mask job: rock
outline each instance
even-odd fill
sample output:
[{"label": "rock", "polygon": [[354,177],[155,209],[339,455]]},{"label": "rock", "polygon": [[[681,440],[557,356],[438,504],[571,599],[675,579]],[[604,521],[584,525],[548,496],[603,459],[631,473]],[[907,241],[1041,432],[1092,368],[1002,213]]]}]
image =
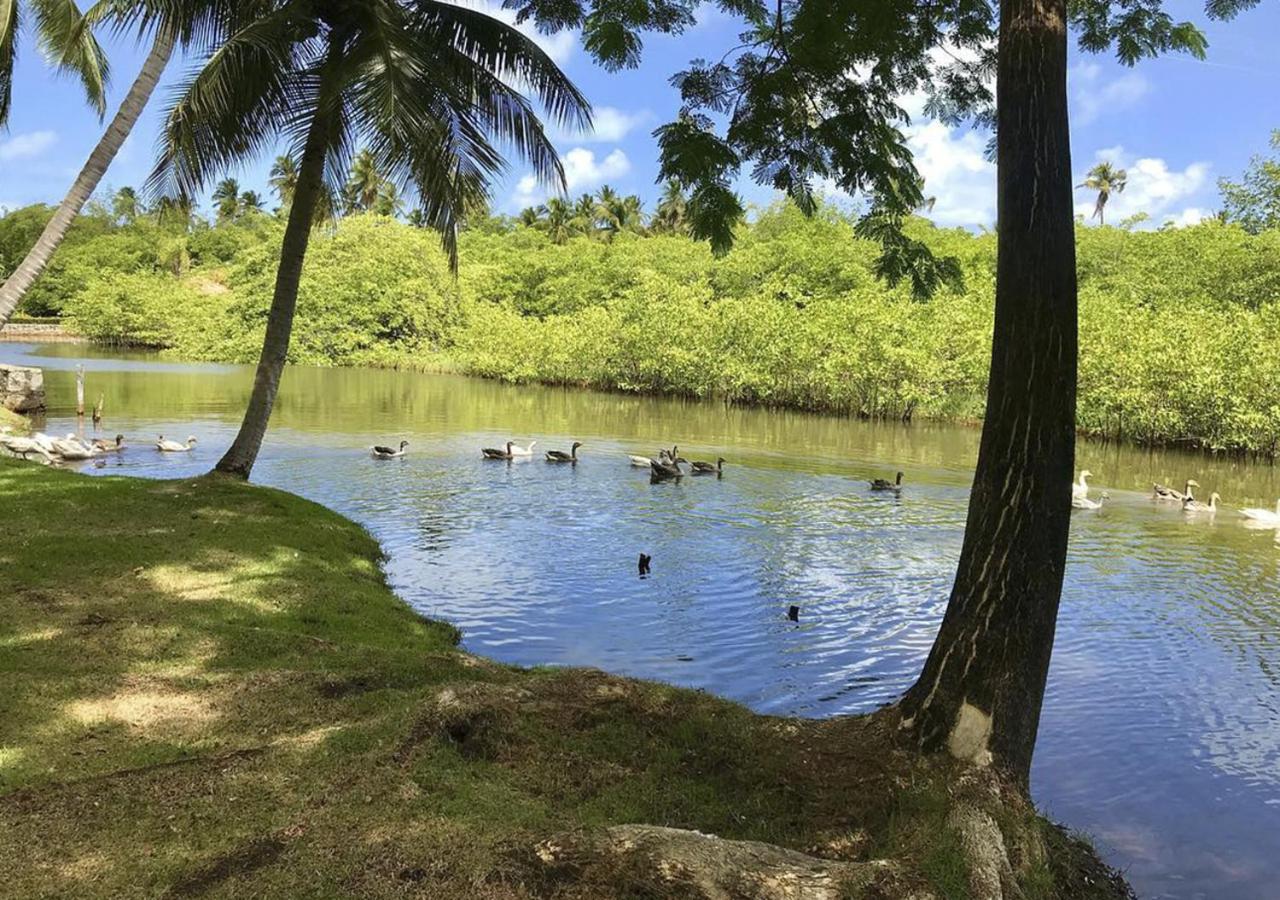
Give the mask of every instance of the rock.
[{"label": "rock", "polygon": [[895,865],[887,861],[851,862],[822,859],[782,847],[754,841],[727,840],[695,831],[648,825],[620,825],[597,831],[571,833],[539,843],[534,855],[549,869],[562,870],[575,881],[606,885],[620,895],[677,897],[701,900],[832,900],[865,892],[880,896],[924,898],[929,895],[907,886]]},{"label": "rock", "polygon": [[7,365],[0,365],[0,406],[14,412],[29,412],[45,409],[45,396],[42,370],[38,368]]}]

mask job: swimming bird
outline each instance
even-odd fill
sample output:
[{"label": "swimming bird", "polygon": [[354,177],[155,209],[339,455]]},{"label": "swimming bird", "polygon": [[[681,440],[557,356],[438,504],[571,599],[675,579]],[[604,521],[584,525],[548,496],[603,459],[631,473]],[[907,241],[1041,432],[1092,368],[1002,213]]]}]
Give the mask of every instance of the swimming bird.
[{"label": "swimming bird", "polygon": [[[629,455],[629,460],[631,465],[637,467],[642,467],[646,468],[650,467],[653,461],[650,457],[634,455]],[[665,454],[664,450],[661,454]]]},{"label": "swimming bird", "polygon": [[1278,500],[1274,511],[1261,508],[1245,508],[1240,510],[1241,514],[1248,519],[1259,524],[1266,524],[1280,527],[1280,500]]},{"label": "swimming bird", "polygon": [[81,461],[91,459],[99,452],[74,438],[74,435],[69,435],[68,438],[54,442],[54,453],[66,461]]},{"label": "swimming bird", "polygon": [[486,459],[505,460],[509,460],[513,458],[513,442],[508,441],[505,446],[505,449],[491,448],[482,448],[482,454]]},{"label": "swimming bird", "polygon": [[1212,493],[1208,504],[1189,498],[1183,502],[1183,511],[1186,513],[1193,513],[1214,514],[1217,510],[1217,503],[1221,499],[1219,493]]},{"label": "swimming bird", "polygon": [[532,440],[526,448],[514,443],[509,443],[508,445],[511,455],[517,457],[531,457],[533,454],[533,447],[537,444],[537,440]]},{"label": "swimming bird", "polygon": [[1073,500],[1079,498],[1087,498],[1089,490],[1087,479],[1093,475],[1089,470],[1081,470],[1078,482],[1072,484],[1072,496]]},{"label": "swimming bird", "polygon": [[1105,500],[1109,499],[1109,493],[1103,492],[1099,500],[1095,501],[1091,500],[1087,497],[1073,497],[1072,502],[1072,507],[1077,509],[1096,510],[1101,509]]},{"label": "swimming bird", "polygon": [[683,477],[684,473],[680,468],[680,463],[686,461],[678,457],[670,461],[666,459],[651,461],[650,467],[651,471],[651,478],[657,480],[671,480]]},{"label": "swimming bird", "polygon": [[113,442],[108,440],[99,438],[92,441],[93,448],[99,452],[118,452],[124,450],[124,436],[121,434],[117,434]]},{"label": "swimming bird", "polygon": [[185,443],[181,443],[171,440],[166,440],[163,435],[160,435],[156,443],[156,447],[159,451],[166,452],[187,452],[194,448],[197,441],[196,437],[192,436],[188,437]]},{"label": "swimming bird", "polygon": [[721,456],[715,464],[702,461],[695,461],[691,463],[691,470],[693,475],[722,474],[722,467],[725,459]]},{"label": "swimming bird", "polygon": [[891,482],[885,479],[879,478],[875,478],[869,482],[870,489],[874,491],[887,491],[900,492],[901,490],[904,473],[900,471],[897,472],[895,481]]},{"label": "swimming bird", "polygon": [[1177,502],[1182,502],[1187,499],[1194,499],[1192,488],[1201,486],[1194,479],[1187,479],[1184,486],[1184,491],[1180,492],[1173,488],[1153,482],[1153,499],[1162,501]]},{"label": "swimming bird", "polygon": [[583,446],[581,442],[575,441],[572,445],[571,451],[568,453],[558,450],[553,450],[547,451],[545,455],[547,460],[551,462],[561,462],[576,463],[577,459],[576,454],[578,448]]},{"label": "swimming bird", "polygon": [[377,459],[389,459],[405,457],[406,449],[409,444],[408,440],[402,440],[397,450],[390,447],[381,445],[376,445],[370,448],[372,456]]}]

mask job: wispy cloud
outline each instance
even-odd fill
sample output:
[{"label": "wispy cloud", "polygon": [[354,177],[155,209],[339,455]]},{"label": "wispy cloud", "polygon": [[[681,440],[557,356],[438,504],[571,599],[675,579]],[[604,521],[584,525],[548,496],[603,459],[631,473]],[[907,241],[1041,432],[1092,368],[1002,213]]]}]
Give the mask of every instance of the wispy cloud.
[{"label": "wispy cloud", "polygon": [[634,130],[655,120],[653,113],[646,109],[629,112],[610,106],[600,106],[593,110],[593,127],[591,131],[582,133],[556,132],[553,136],[557,141],[570,142],[618,143]]},{"label": "wispy cloud", "polygon": [[[1165,159],[1154,157],[1134,157],[1121,146],[1097,150],[1093,158],[1098,162],[1106,161],[1127,171],[1127,183],[1123,192],[1112,195],[1106,208],[1108,222],[1116,222],[1141,213],[1148,215],[1149,228],[1168,221],[1181,225],[1194,224],[1206,215],[1201,208],[1187,203],[1200,190],[1211,183],[1211,164],[1201,161],[1193,162],[1181,169],[1172,168]],[[1086,189],[1077,189],[1076,214],[1088,217],[1093,214],[1096,196]],[[1078,185],[1086,179],[1081,173],[1075,180]]]},{"label": "wispy cloud", "polygon": [[[628,173],[632,164],[623,149],[615,149],[600,159],[594,151],[581,147],[575,147],[562,155],[567,194],[571,195],[581,190],[589,190]],[[517,182],[516,191],[507,205],[513,211],[543,202],[549,194],[533,175],[526,175]]]},{"label": "wispy cloud", "polygon": [[0,160],[9,161],[31,158],[40,155],[57,142],[57,133],[51,130],[42,130],[28,133],[19,134],[0,142]]},{"label": "wispy cloud", "polygon": [[1151,92],[1151,83],[1139,72],[1127,72],[1110,80],[1104,76],[1102,67],[1096,63],[1083,63],[1072,68],[1069,73],[1070,95],[1073,125],[1087,125],[1106,115],[1131,108]]}]

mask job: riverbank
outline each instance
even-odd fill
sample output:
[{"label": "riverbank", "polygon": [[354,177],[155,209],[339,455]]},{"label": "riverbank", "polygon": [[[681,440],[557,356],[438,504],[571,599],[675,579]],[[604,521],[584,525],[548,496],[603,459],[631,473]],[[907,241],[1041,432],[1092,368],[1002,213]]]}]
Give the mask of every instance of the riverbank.
[{"label": "riverbank", "polygon": [[[1030,897],[1120,897],[1124,890],[1087,849],[1040,819],[1013,792],[983,777],[964,778],[944,759],[923,760],[895,746],[891,715],[812,721],[759,716],[705,694],[579,670],[518,670],[460,652],[451,626],[420,619],[385,587],[376,544],[361,528],[324,508],[281,492],[210,478],[165,482],[86,477],[0,460],[0,517],[23,525],[5,545],[0,660],[8,688],[0,700],[0,868],[11,874],[0,895],[151,896],[311,895],[521,897],[704,896],[708,880],[739,879],[730,896],[782,896],[779,879],[800,878],[818,896],[978,896],[1002,876]],[[988,856],[997,822],[1008,853]],[[680,832],[627,826],[658,826],[716,834],[718,842]],[[792,852],[744,844],[760,840]]]}]

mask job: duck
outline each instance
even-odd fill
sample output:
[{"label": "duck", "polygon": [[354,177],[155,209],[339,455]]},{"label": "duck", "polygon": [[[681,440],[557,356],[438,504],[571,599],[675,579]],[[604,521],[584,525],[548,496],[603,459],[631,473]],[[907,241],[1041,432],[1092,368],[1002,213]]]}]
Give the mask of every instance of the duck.
[{"label": "duck", "polygon": [[486,459],[503,460],[509,460],[513,458],[513,442],[508,441],[504,449],[494,448],[482,448],[482,454]]},{"label": "duck", "polygon": [[163,435],[159,435],[156,444],[157,450],[164,452],[187,452],[194,448],[197,441],[196,437],[192,436],[188,437],[185,443],[181,443],[171,440],[166,440]]},{"label": "duck", "polygon": [[533,457],[533,449],[537,443],[537,440],[532,440],[526,448],[514,443],[507,443],[512,456],[521,457]]},{"label": "duck", "polygon": [[572,445],[570,453],[557,450],[550,450],[545,453],[547,461],[565,463],[563,462],[576,463],[577,459],[576,454],[578,448],[583,446],[581,442],[575,441]]},{"label": "duck", "polygon": [[376,445],[370,448],[372,456],[377,459],[391,459],[404,457],[406,453],[406,449],[409,444],[408,440],[402,440],[397,450],[390,447],[381,445]]},{"label": "duck", "polygon": [[1259,524],[1265,524],[1280,527],[1280,500],[1278,500],[1274,511],[1261,508],[1245,508],[1240,510],[1241,514],[1246,518]]},{"label": "duck", "polygon": [[1094,510],[1102,509],[1104,501],[1111,497],[1107,492],[1103,492],[1099,500],[1095,501],[1090,499],[1086,496],[1082,497],[1073,497],[1072,502],[1072,507],[1077,509]]},{"label": "duck", "polygon": [[1208,504],[1198,501],[1193,498],[1186,499],[1183,503],[1183,511],[1186,513],[1201,513],[1213,515],[1217,510],[1217,503],[1221,499],[1219,493],[1212,493]]},{"label": "duck", "polygon": [[895,481],[891,482],[885,479],[877,478],[869,481],[870,489],[874,491],[889,491],[900,492],[902,487],[902,482],[904,475],[902,471],[897,472]]},{"label": "duck", "polygon": [[1087,479],[1094,474],[1087,469],[1081,471],[1077,482],[1073,483],[1072,488],[1072,499],[1087,499],[1089,490]]},{"label": "duck", "polygon": [[1189,499],[1193,499],[1192,487],[1199,487],[1199,483],[1192,479],[1187,479],[1184,486],[1184,491],[1180,492],[1173,488],[1153,482],[1153,499],[1162,501],[1179,502]]},{"label": "duck", "polygon": [[100,453],[111,452],[121,452],[124,448],[124,436],[121,434],[117,434],[112,442],[101,438],[94,439],[91,443],[94,449]]},{"label": "duck", "polygon": [[90,459],[98,455],[98,451],[76,439],[74,435],[69,435],[66,439],[54,441],[54,452],[65,461],[81,461]]},{"label": "duck", "polygon": [[697,475],[715,474],[720,475],[722,471],[723,464],[726,460],[721,456],[714,464],[702,461],[695,461],[690,464],[692,474]]}]

